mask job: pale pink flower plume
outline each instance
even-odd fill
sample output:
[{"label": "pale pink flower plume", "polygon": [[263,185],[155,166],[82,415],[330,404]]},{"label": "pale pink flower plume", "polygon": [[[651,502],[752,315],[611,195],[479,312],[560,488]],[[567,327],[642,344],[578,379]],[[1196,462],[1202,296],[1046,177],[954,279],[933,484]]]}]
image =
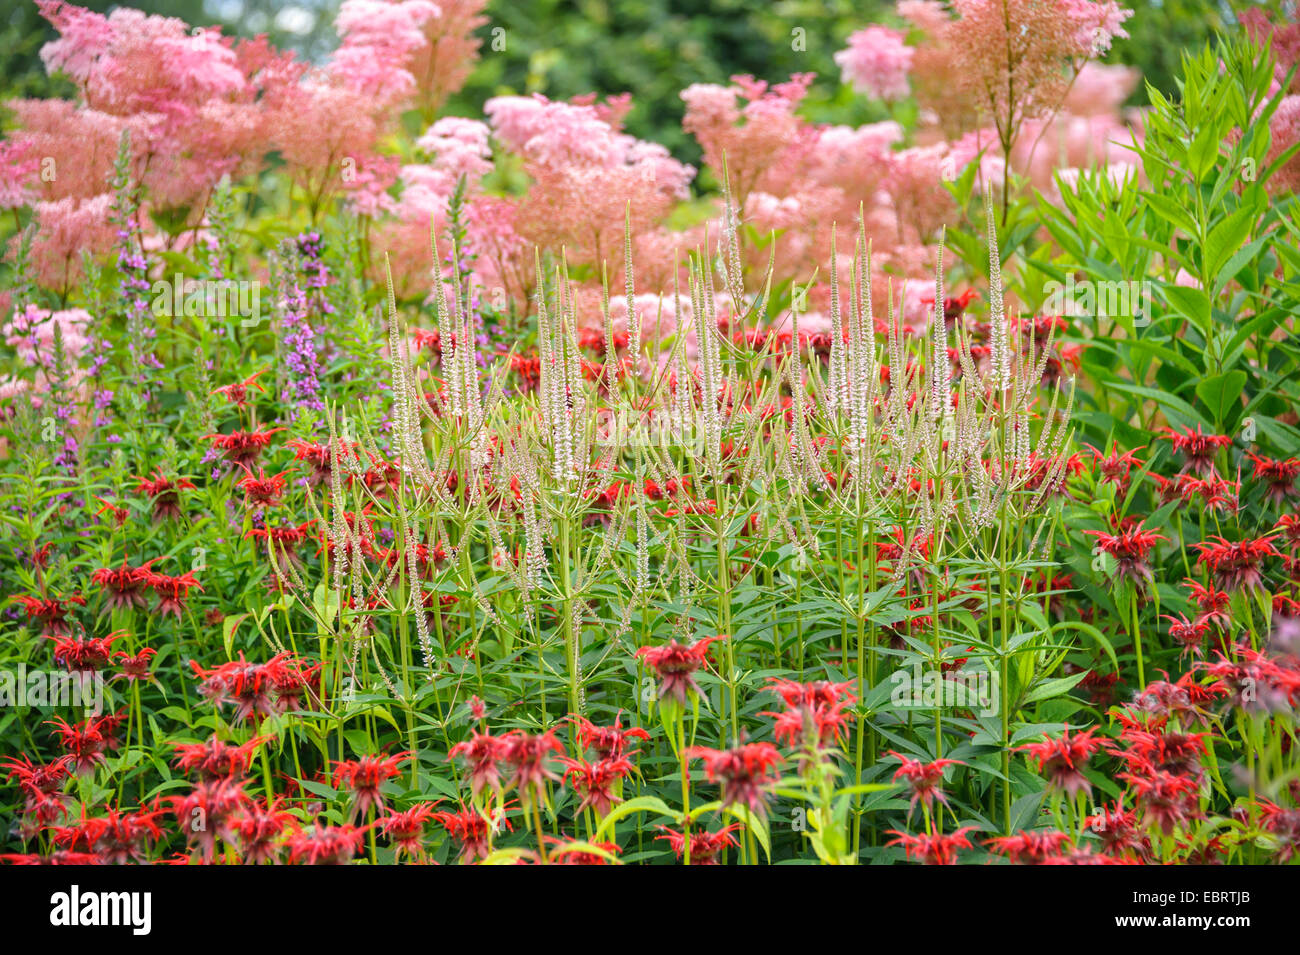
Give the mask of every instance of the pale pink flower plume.
[{"label": "pale pink flower plume", "polygon": [[847,49],[834,53],[834,60],[841,68],[844,82],[851,83],[856,90],[872,98],[888,101],[902,99],[909,94],[908,76],[911,69],[914,52],[904,41],[904,35],[899,31],[885,27],[874,25],[849,35]]}]

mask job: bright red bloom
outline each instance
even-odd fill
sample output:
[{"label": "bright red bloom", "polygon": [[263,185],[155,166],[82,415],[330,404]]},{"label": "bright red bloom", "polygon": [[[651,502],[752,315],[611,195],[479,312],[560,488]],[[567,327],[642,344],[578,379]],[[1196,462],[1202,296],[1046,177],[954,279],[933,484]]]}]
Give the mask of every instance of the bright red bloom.
[{"label": "bright red bloom", "polygon": [[227,744],[214,735],[206,743],[180,743],[172,744],[179,755],[174,762],[177,767],[187,772],[196,771],[202,781],[231,780],[241,777],[247,772],[257,748],[272,737],[258,736],[239,746]]},{"label": "bright red bloom", "polygon": [[1145,767],[1142,772],[1122,774],[1118,777],[1129,783],[1130,789],[1148,824],[1157,825],[1165,835],[1171,834],[1176,827],[1184,824],[1200,815],[1198,805],[1199,783],[1192,778]]},{"label": "bright red bloom", "polygon": [[1168,541],[1166,537],[1144,529],[1140,522],[1133,526],[1121,529],[1112,535],[1101,531],[1085,530],[1084,533],[1097,538],[1099,550],[1116,560],[1116,578],[1129,580],[1142,589],[1153,582],[1153,571],[1147,562],[1153,548],[1161,541]]},{"label": "bright red bloom", "polygon": [[126,561],[118,568],[101,568],[92,574],[92,582],[106,591],[106,595],[110,606],[115,609],[143,609],[147,607],[147,600],[143,591],[148,587],[148,580],[152,572],[151,568],[158,558],[137,567],[131,567]]},{"label": "bright red bloom", "polygon": [[485,789],[491,788],[495,790],[500,786],[500,764],[505,758],[508,747],[506,739],[482,732],[474,732],[469,740],[458,743],[450,749],[449,760],[458,756],[465,756],[470,776],[471,789],[475,797],[480,796]]},{"label": "bright red bloom", "polygon": [[1190,502],[1192,497],[1200,497],[1204,509],[1209,513],[1236,513],[1239,508],[1240,482],[1229,482],[1211,470],[1204,479],[1195,478],[1190,475],[1182,475],[1179,484],[1180,499]]},{"label": "bright red bloom", "polygon": [[278,799],[267,805],[250,799],[233,814],[230,823],[236,837],[244,864],[257,864],[277,861],[280,850],[279,836],[295,821],[293,814],[280,808],[282,803]]},{"label": "bright red bloom", "polygon": [[265,395],[265,389],[255,380],[260,376],[266,373],[265,369],[240,382],[219,387],[213,390],[212,394],[221,395],[238,407],[243,408],[248,401],[250,388],[255,388]]},{"label": "bright red bloom", "polygon": [[192,669],[203,682],[200,692],[218,706],[227,703],[235,704],[232,722],[253,721],[277,712],[273,695],[277,682],[284,679],[289,653],[282,652],[263,664],[246,662],[241,651],[237,660],[222,664],[210,670],[205,670],[196,661],[190,660]]},{"label": "bright red bloom", "polygon": [[1199,778],[1201,774],[1200,759],[1209,752],[1206,740],[1208,733],[1189,734],[1166,732],[1162,730],[1147,730],[1132,726],[1126,726],[1121,734],[1119,744],[1112,744],[1109,749],[1124,760],[1131,772],[1148,772],[1153,768],[1158,771]]},{"label": "bright red bloom", "polygon": [[179,620],[185,608],[185,601],[191,588],[203,592],[203,588],[191,573],[173,576],[150,572],[146,579],[147,585],[153,589],[158,597],[158,603],[154,612],[161,614],[171,614]]},{"label": "bright red bloom", "polygon": [[911,806],[913,810],[919,800],[925,808],[930,808],[936,802],[947,805],[947,798],[942,789],[945,768],[950,765],[967,765],[961,761],[949,759],[938,759],[927,763],[917,759],[907,757],[892,750],[887,753],[902,763],[893,776],[894,781],[901,779],[905,780],[911,791]]},{"label": "bright red bloom", "polygon": [[[549,837],[543,837],[549,841],[555,843],[555,847],[550,850],[549,857],[550,865],[607,865],[614,864],[611,860],[581,845]],[[591,843],[608,854],[616,856],[620,850],[616,843]]]},{"label": "bright red bloom", "polygon": [[83,818],[79,824],[66,827],[56,827],[53,831],[53,842],[68,851],[79,851],[96,854],[104,863],[118,865],[143,862],[149,843],[160,840],[163,834],[155,818],[163,813],[161,809],[145,810],[124,813],[109,807],[104,817],[91,819]]},{"label": "bright red bloom", "polygon": [[1275,837],[1279,843],[1277,862],[1284,864],[1300,853],[1300,808],[1283,808],[1268,800],[1261,798],[1260,803],[1261,814],[1260,827]]},{"label": "bright red bloom", "polygon": [[1199,542],[1193,545],[1202,552],[1197,562],[1212,574],[1216,585],[1227,591],[1261,588],[1263,584],[1261,565],[1266,557],[1279,555],[1268,538],[1230,542],[1220,536],[1209,543]]},{"label": "bright red bloom", "polygon": [[435,816],[432,803],[421,802],[402,812],[390,810],[388,815],[379,819],[378,823],[383,833],[393,844],[395,851],[395,858],[399,859],[405,856],[414,858],[423,855],[423,840],[425,827]]},{"label": "bright red bloom", "polygon": [[287,843],[290,851],[289,860],[291,864],[300,863],[311,865],[346,865],[362,850],[362,841],[368,826],[359,827],[352,825],[330,826],[317,823],[312,829],[295,831],[289,838]]},{"label": "bright red bloom", "polygon": [[113,659],[121,671],[113,677],[113,681],[120,680],[149,682],[155,680],[150,668],[151,659],[158,653],[154,648],[145,647],[132,656],[125,651],[118,651],[113,655]]},{"label": "bright red bloom", "polygon": [[251,801],[238,782],[228,779],[216,779],[197,783],[189,794],[170,797],[169,801],[172,811],[189,843],[196,846],[202,858],[207,862],[213,858],[216,839],[234,843],[237,834],[236,823]]},{"label": "bright red bloom", "polygon": [[1013,864],[1039,864],[1048,857],[1058,854],[1064,845],[1069,844],[1070,836],[1064,832],[1035,830],[1019,832],[1011,836],[996,837],[985,842],[993,853],[1003,855]]},{"label": "bright red bloom", "polygon": [[688,646],[683,645],[672,639],[667,644],[656,647],[640,647],[635,655],[643,659],[648,666],[655,670],[659,679],[658,696],[660,700],[672,700],[682,705],[701,691],[693,676],[706,662],[711,643],[726,638],[720,635],[701,639]]},{"label": "bright red bloom", "polygon": [[245,492],[245,505],[251,508],[276,507],[282,503],[281,496],[286,485],[285,472],[268,477],[260,467],[256,477],[245,467],[246,477],[237,483],[236,487]]},{"label": "bright red bloom", "polygon": [[531,734],[515,729],[501,738],[504,745],[503,760],[514,769],[509,783],[517,789],[522,805],[527,806],[533,798],[543,798],[546,780],[557,781],[561,778],[551,770],[552,753],[564,753],[564,748],[551,730],[538,734]]},{"label": "bright red bloom", "polygon": [[1039,770],[1047,776],[1049,786],[1066,793],[1072,798],[1080,791],[1091,792],[1091,785],[1082,770],[1091,756],[1101,745],[1101,741],[1091,737],[1095,730],[1091,729],[1072,733],[1068,730],[1063,731],[1060,737],[1018,747],[1016,751],[1025,751],[1038,762]]},{"label": "bright red bloom", "polygon": [[438,812],[432,815],[460,846],[460,861],[465,864],[470,864],[480,859],[487,857],[491,850],[491,840],[494,833],[502,826],[507,829],[512,828],[503,813],[490,819],[475,808],[463,808],[458,813]]},{"label": "bright red bloom", "polygon": [[70,806],[75,803],[75,796],[62,792],[62,787],[73,771],[72,756],[62,756],[47,764],[35,764],[27,756],[7,757],[7,762],[0,763],[0,769],[6,769],[8,778],[16,780],[25,797],[23,823],[20,827],[20,832],[25,838],[35,834],[41,828],[52,824],[67,813]]},{"label": "bright red bloom", "polygon": [[78,775],[91,775],[99,765],[104,763],[110,743],[99,721],[92,717],[84,721],[70,725],[59,716],[48,723],[54,727],[59,744],[68,756],[70,764]]},{"label": "bright red bloom", "polygon": [[600,816],[606,815],[614,805],[622,801],[615,789],[621,780],[633,772],[634,767],[626,757],[614,757],[589,763],[584,760],[564,759],[567,768],[564,777],[565,783],[571,783],[582,798],[574,813],[579,813],[590,807]]},{"label": "bright red bloom", "polygon": [[1137,812],[1131,809],[1123,809],[1122,802],[1103,808],[1101,812],[1088,818],[1087,827],[1100,838],[1104,852],[1110,855],[1136,858],[1144,861],[1149,855],[1151,848],[1150,839],[1140,827]]},{"label": "bright red bloom", "polygon": [[1131,470],[1135,467],[1141,468],[1145,463],[1134,457],[1138,451],[1143,450],[1141,447],[1128,452],[1121,453],[1116,447],[1108,457],[1094,447],[1086,445],[1093,454],[1098,483],[1114,483],[1122,489],[1127,489]]},{"label": "bright red bloom", "polygon": [[887,844],[892,845],[902,845],[908,857],[929,865],[955,865],[957,850],[961,848],[974,848],[965,834],[974,831],[974,827],[963,827],[947,835],[910,834],[896,830],[888,832],[897,837]]},{"label": "bright red bloom", "polygon": [[54,662],[69,671],[89,674],[109,665],[112,655],[111,646],[114,641],[125,635],[125,631],[117,631],[105,637],[97,638],[62,636],[50,637],[54,642]]},{"label": "bright red bloom", "polygon": [[107,512],[112,516],[116,524],[119,528],[123,526],[130,515],[129,510],[115,505],[101,497],[97,497],[102,506],[94,513],[97,515]]},{"label": "bright red bloom", "polygon": [[1190,622],[1185,616],[1162,615],[1162,619],[1168,620],[1170,624],[1169,634],[1171,638],[1183,647],[1183,655],[1200,655],[1202,643],[1209,629],[1209,625],[1203,617]]},{"label": "bright red bloom", "polygon": [[363,817],[372,808],[379,810],[385,808],[381,787],[385,782],[401,774],[401,764],[412,758],[412,753],[405,752],[385,757],[365,755],[355,760],[337,762],[335,768],[335,783],[352,791],[352,813]]},{"label": "bright red bloom", "polygon": [[1190,599],[1196,603],[1200,612],[1199,621],[1225,628],[1231,623],[1228,608],[1231,595],[1224,591],[1216,590],[1213,585],[1203,585],[1196,581],[1188,579],[1184,584],[1189,590]]},{"label": "bright red bloom", "polygon": [[1247,454],[1254,466],[1254,477],[1268,484],[1267,498],[1275,504],[1282,505],[1289,498],[1298,496],[1295,481],[1300,475],[1300,459],[1290,458],[1283,460],[1276,460],[1260,456],[1248,450]]},{"label": "bright red bloom", "polygon": [[237,467],[247,468],[256,462],[261,453],[269,444],[272,436],[285,428],[278,427],[263,431],[244,432],[237,430],[227,434],[210,434],[203,437],[213,441],[215,447],[221,450],[225,459]]},{"label": "bright red bloom", "polygon": [[721,800],[724,806],[743,805],[760,818],[766,815],[766,803],[777,781],[770,774],[772,768],[784,758],[772,744],[759,742],[739,745],[731,749],[719,750],[706,747],[688,747],[685,752],[686,759],[700,758],[704,763],[709,781],[720,783],[721,788]]},{"label": "bright red bloom", "polygon": [[571,717],[575,727],[574,732],[577,743],[581,749],[591,749],[595,751],[599,759],[617,759],[626,755],[633,755],[627,750],[628,740],[635,739],[648,741],[650,737],[647,731],[638,727],[622,729],[621,714],[615,718],[613,726],[601,727],[580,716]]},{"label": "bright red bloom", "polygon": [[1294,547],[1300,545],[1300,514],[1293,513],[1280,516],[1275,526],[1275,530],[1280,530],[1289,544]]},{"label": "bright red bloom", "polygon": [[1165,429],[1165,435],[1171,442],[1175,451],[1183,456],[1184,462],[1182,470],[1203,474],[1209,473],[1213,469],[1214,459],[1218,451],[1231,445],[1232,437],[1223,435],[1205,434],[1198,423],[1195,429],[1187,428],[1181,433],[1171,429]]},{"label": "bright red bloom", "polygon": [[312,538],[311,530],[317,521],[313,519],[296,526],[283,526],[250,528],[245,537],[265,542],[274,556],[273,560],[277,568],[285,561],[298,565],[302,561],[297,551]]},{"label": "bright red bloom", "polygon": [[[309,468],[305,479],[310,486],[328,486],[331,481],[334,453],[332,453],[328,442],[320,443],[311,443],[297,438],[287,440],[286,445],[294,451],[294,460],[307,464]],[[337,445],[337,454],[341,463],[356,457],[358,452],[356,445],[348,445],[338,440]],[[343,473],[344,484],[351,481],[351,474]]]},{"label": "bright red bloom", "polygon": [[65,635],[69,632],[66,618],[71,611],[71,605],[85,606],[85,600],[78,593],[65,598],[39,598],[23,595],[17,595],[12,598],[23,604],[27,619],[41,625],[43,636],[53,637]]},{"label": "bright red bloom", "polygon": [[[719,865],[717,858],[725,849],[738,847],[739,843],[733,833],[741,829],[743,824],[735,823],[714,832],[694,831],[690,834],[690,864],[694,866]],[[660,828],[664,834],[655,838],[668,841],[675,855],[679,858],[683,856],[686,846],[685,834],[661,825]]]},{"label": "bright red bloom", "polygon": [[166,519],[177,519],[183,516],[180,497],[180,491],[184,489],[194,489],[195,485],[185,479],[179,478],[174,481],[165,477],[159,469],[152,480],[138,477],[137,492],[152,498],[153,518],[156,523]]}]

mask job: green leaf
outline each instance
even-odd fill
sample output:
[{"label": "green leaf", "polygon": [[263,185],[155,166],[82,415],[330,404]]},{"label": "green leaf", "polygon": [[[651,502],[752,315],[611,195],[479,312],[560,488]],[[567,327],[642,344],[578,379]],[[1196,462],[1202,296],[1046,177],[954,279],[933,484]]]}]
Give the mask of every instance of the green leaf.
[{"label": "green leaf", "polygon": [[604,841],[613,831],[618,821],[637,812],[651,812],[677,819],[680,814],[673,810],[659,798],[651,796],[641,796],[621,803],[613,808],[601,821],[594,836],[595,841]]},{"label": "green leaf", "polygon": [[1247,380],[1246,372],[1235,369],[1220,375],[1206,379],[1196,386],[1197,397],[1211,412],[1216,426],[1222,426],[1232,405],[1240,403],[1242,392]]}]

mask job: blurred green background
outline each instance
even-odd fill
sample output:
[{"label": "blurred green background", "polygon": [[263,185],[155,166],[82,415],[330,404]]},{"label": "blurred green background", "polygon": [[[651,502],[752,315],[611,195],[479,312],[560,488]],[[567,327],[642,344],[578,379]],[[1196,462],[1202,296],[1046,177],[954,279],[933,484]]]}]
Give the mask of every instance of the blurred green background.
[{"label": "blurred green background", "polygon": [[[634,108],[628,119],[629,132],[667,145],[681,159],[696,163],[699,151],[679,127],[683,108],[678,92],[694,82],[724,82],[735,73],[748,73],[773,81],[785,80],[792,72],[815,72],[819,76],[804,111],[810,119],[854,124],[885,118],[881,106],[867,103],[841,86],[832,54],[844,48],[848,34],[868,23],[892,19],[893,2],[867,0],[492,0],[485,11],[491,22],[478,32],[486,41],[495,27],[505,28],[505,51],[494,51],[484,42],[481,63],[465,89],[448,105],[450,114],[477,115],[484,100],[496,94],[538,91],[557,99],[594,91],[602,95],[632,91]],[[130,5],[152,13],[179,17],[194,25],[221,24],[225,32],[250,36],[266,32],[277,45],[296,49],[309,58],[321,59],[337,41],[331,24],[339,0],[140,0]],[[1135,15],[1126,24],[1132,38],[1118,42],[1108,61],[1134,63],[1157,88],[1170,91],[1180,49],[1197,46],[1234,17],[1223,0],[1127,0]],[[55,35],[30,0],[3,0],[0,16],[0,74],[4,98],[70,92],[68,84],[46,77],[38,56],[40,45]],[[118,4],[90,0],[82,6],[105,12]],[[1145,102],[1145,91],[1140,89],[1134,102]]]}]

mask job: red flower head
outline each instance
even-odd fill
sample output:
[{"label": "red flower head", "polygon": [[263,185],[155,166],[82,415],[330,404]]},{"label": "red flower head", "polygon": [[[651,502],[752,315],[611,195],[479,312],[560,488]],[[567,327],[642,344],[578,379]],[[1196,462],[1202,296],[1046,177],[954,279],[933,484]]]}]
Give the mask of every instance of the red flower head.
[{"label": "red flower head", "polygon": [[20,835],[28,838],[66,815],[71,805],[75,804],[75,796],[62,792],[63,785],[73,772],[73,757],[65,755],[47,764],[35,764],[27,756],[8,757],[6,762],[0,763],[0,769],[6,769],[8,778],[16,780],[25,797],[22,823],[19,828]]},{"label": "red flower head", "polygon": [[641,647],[636,652],[636,656],[641,657],[648,666],[655,670],[659,679],[658,696],[661,701],[670,700],[682,705],[701,691],[693,676],[706,662],[708,652],[712,642],[726,638],[721,635],[701,639],[688,646],[681,645],[673,638],[668,644],[655,647]]},{"label": "red flower head", "polygon": [[466,865],[489,856],[493,834],[502,827],[508,830],[512,828],[502,811],[490,818],[473,808],[462,808],[458,813],[438,812],[432,815],[460,846],[460,861]]},{"label": "red flower head", "polygon": [[1144,529],[1140,522],[1128,528],[1122,529],[1113,534],[1085,529],[1084,533],[1097,538],[1099,550],[1113,558],[1116,563],[1115,579],[1129,579],[1138,589],[1143,589],[1153,582],[1153,571],[1147,562],[1152,550],[1158,542],[1167,541],[1166,537]]},{"label": "red flower head", "polygon": [[221,451],[225,459],[235,466],[247,469],[256,462],[262,451],[269,445],[271,436],[285,428],[279,427],[263,431],[244,432],[237,430],[227,434],[209,434],[204,437],[213,441],[215,447]]},{"label": "red flower head", "polygon": [[1281,506],[1286,500],[1297,496],[1295,481],[1300,475],[1300,459],[1294,458],[1275,460],[1259,456],[1252,452],[1246,452],[1254,465],[1254,477],[1268,485],[1267,498],[1275,504]]},{"label": "red flower head", "polygon": [[248,468],[243,467],[247,476],[235,485],[245,492],[245,505],[251,508],[276,507],[282,503],[281,498],[286,482],[284,475],[289,472],[282,472],[268,478],[260,467],[256,478]]},{"label": "red flower head", "polygon": [[1287,863],[1300,852],[1300,808],[1283,808],[1268,800],[1260,798],[1261,815],[1260,822],[1261,828],[1275,837],[1279,844],[1277,861],[1282,864]]},{"label": "red flower head", "polygon": [[1208,475],[1213,469],[1214,459],[1220,449],[1230,446],[1233,438],[1223,435],[1205,434],[1198,423],[1194,431],[1190,428],[1185,428],[1182,433],[1169,429],[1164,429],[1165,436],[1170,440],[1175,451],[1182,455],[1184,462],[1182,470]]},{"label": "red flower head", "polygon": [[1169,633],[1171,638],[1183,647],[1183,656],[1194,655],[1200,656],[1202,643],[1209,629],[1209,625],[1203,617],[1191,622],[1183,615],[1174,616],[1168,615],[1162,615],[1162,619],[1170,621]]},{"label": "red flower head", "polygon": [[241,650],[238,659],[205,671],[196,661],[191,660],[191,667],[203,683],[200,692],[218,706],[227,703],[234,704],[233,722],[253,721],[278,712],[273,693],[278,683],[284,679],[289,654],[283,651],[265,663],[259,664],[246,661]]},{"label": "red flower head", "polygon": [[105,637],[99,638],[74,638],[70,636],[50,637],[54,642],[54,662],[70,672],[93,673],[110,664],[112,655],[111,646],[114,641],[125,635],[125,631],[117,631]]},{"label": "red flower head", "polygon": [[1191,778],[1146,767],[1144,772],[1123,774],[1118,777],[1128,782],[1147,823],[1158,826],[1165,835],[1171,834],[1175,828],[1200,815],[1198,805],[1199,783]]},{"label": "red flower head", "polygon": [[593,749],[600,760],[615,759],[635,753],[627,751],[628,740],[635,739],[649,741],[649,735],[644,729],[637,727],[622,729],[621,714],[616,716],[614,724],[608,727],[597,726],[583,717],[575,716],[571,718],[575,726],[574,734],[580,749]]},{"label": "red flower head", "polygon": [[132,656],[125,651],[118,651],[113,655],[113,659],[121,671],[113,677],[114,681],[118,680],[151,682],[155,679],[150,669],[151,660],[158,652],[152,648],[145,647]]},{"label": "red flower head", "polygon": [[551,730],[538,734],[529,734],[521,730],[515,730],[503,736],[504,749],[503,760],[514,769],[509,783],[518,790],[521,804],[527,806],[533,798],[543,798],[546,780],[559,781],[560,777],[551,770],[551,753],[564,753],[562,745]]},{"label": "red flower head", "polygon": [[1070,836],[1062,831],[1022,831],[1010,836],[997,837],[985,842],[993,853],[1003,855],[1013,864],[1039,864],[1049,857],[1057,854],[1070,840]]},{"label": "red flower head", "polygon": [[359,827],[352,825],[328,826],[317,823],[312,829],[295,831],[289,838],[288,845],[290,851],[289,862],[310,865],[346,865],[362,848],[362,841],[368,826]]},{"label": "red flower head", "polygon": [[174,481],[165,477],[159,469],[153,479],[138,478],[137,491],[152,499],[153,518],[156,523],[166,519],[178,519],[183,516],[180,497],[180,491],[184,489],[194,489],[194,485],[186,479],[178,478]]},{"label": "red flower head", "polygon": [[85,606],[85,600],[78,593],[65,598],[39,598],[23,595],[17,595],[13,598],[23,604],[27,619],[40,625],[42,636],[53,637],[65,635],[69,632],[66,618],[71,611],[71,605]]},{"label": "red flower head", "polygon": [[1103,850],[1106,854],[1119,857],[1133,857],[1143,861],[1148,857],[1151,847],[1150,840],[1139,825],[1138,815],[1133,809],[1125,810],[1120,802],[1108,807],[1104,807],[1101,812],[1088,818],[1087,827],[1100,838]]},{"label": "red flower head", "polygon": [[598,760],[591,764],[584,760],[564,759],[567,768],[564,777],[565,783],[571,783],[582,799],[575,811],[579,813],[588,808],[594,809],[598,816],[605,816],[614,805],[622,801],[616,790],[623,779],[635,769],[625,756]]},{"label": "red flower head", "polygon": [[221,395],[238,407],[243,408],[249,399],[249,392],[253,388],[265,394],[265,389],[255,380],[266,372],[263,370],[240,382],[219,387],[213,390],[212,394]]},{"label": "red flower head", "polygon": [[[690,865],[720,865],[716,858],[725,850],[739,845],[734,833],[743,827],[741,823],[734,823],[714,832],[700,831],[692,832],[690,836]],[[679,858],[683,856],[686,846],[685,836],[681,832],[660,826],[664,834],[655,838],[668,841],[675,855]]]},{"label": "red flower head", "polygon": [[48,724],[55,727],[55,732],[60,746],[64,750],[70,765],[78,775],[90,775],[106,759],[106,751],[110,746],[110,742],[98,721],[93,718],[71,725],[58,716]]},{"label": "red flower head", "polygon": [[[302,462],[307,466],[305,479],[310,486],[329,486],[331,479],[334,455],[328,443],[310,443],[298,438],[287,440],[286,445],[294,451],[294,461]],[[342,465],[350,459],[356,459],[358,447],[337,441],[337,454]],[[351,482],[351,475],[344,473],[344,483]]]},{"label": "red flower head", "polygon": [[236,822],[251,801],[240,784],[231,780],[221,779],[197,783],[189,794],[170,797],[171,809],[188,841],[196,847],[205,861],[211,861],[215,851],[215,842],[219,838],[227,842],[235,842],[237,837]]},{"label": "red flower head", "polygon": [[119,528],[123,526],[131,513],[125,508],[117,506],[101,497],[97,497],[102,506],[94,513],[97,515],[107,512],[112,517]]},{"label": "red flower head", "polygon": [[1216,585],[1226,591],[1261,588],[1263,584],[1261,565],[1266,557],[1279,555],[1268,538],[1230,542],[1219,536],[1208,543],[1199,542],[1193,545],[1202,551],[1197,563],[1207,569],[1213,576]]},{"label": "red flower head", "polygon": [[766,711],[759,714],[775,717],[774,734],[777,740],[787,746],[804,750],[814,746],[832,746],[841,739],[851,717],[844,708],[857,699],[848,689],[852,684],[819,681],[803,684],[778,678],[769,678],[770,690],[779,694],[787,705],[787,709],[781,713]]},{"label": "red flower head", "polygon": [[1090,729],[1072,734],[1067,729],[1056,740],[1047,740],[1018,747],[1018,751],[1025,751],[1038,762],[1039,770],[1047,776],[1049,786],[1066,793],[1072,798],[1080,791],[1091,792],[1091,785],[1082,770],[1091,756],[1101,745],[1101,741],[1091,737],[1095,730]]},{"label": "red flower head", "polygon": [[185,608],[185,601],[191,588],[197,589],[202,592],[203,588],[191,573],[173,576],[150,572],[147,578],[147,584],[154,590],[158,597],[158,603],[154,612],[161,614],[171,614],[179,620]]},{"label": "red flower head", "polygon": [[1281,516],[1275,525],[1275,530],[1282,531],[1287,543],[1294,547],[1300,545],[1300,514],[1290,513]]},{"label": "red flower head", "polygon": [[776,781],[770,774],[772,767],[782,761],[782,756],[772,744],[759,742],[743,744],[729,750],[717,750],[705,747],[687,747],[686,759],[698,758],[703,760],[709,780],[721,784],[721,800],[724,806],[744,805],[756,816],[763,817],[766,813],[766,804]]},{"label": "red flower head", "polygon": [[910,758],[892,750],[887,753],[902,764],[893,776],[894,780],[905,780],[911,791],[911,806],[913,810],[919,800],[927,810],[936,802],[947,805],[947,799],[941,787],[944,781],[945,768],[950,765],[967,765],[960,761],[949,759],[938,759],[928,763],[914,758]]},{"label": "red flower head", "polygon": [[378,823],[383,833],[393,844],[395,851],[395,858],[400,859],[404,857],[416,858],[423,854],[423,840],[425,827],[435,816],[432,803],[423,802],[416,804],[410,808],[401,812],[390,810],[388,815],[379,819]]},{"label": "red flower head", "polygon": [[1221,628],[1226,628],[1231,623],[1228,608],[1231,594],[1217,590],[1212,585],[1206,586],[1189,579],[1184,584],[1189,590],[1190,599],[1196,604],[1200,612],[1198,622],[1217,625]]},{"label": "red flower head", "polygon": [[380,786],[401,774],[401,764],[412,758],[412,753],[404,752],[395,755],[382,757],[366,755],[356,760],[337,762],[335,769],[335,779],[337,784],[352,791],[352,816],[365,816],[371,808],[382,810],[385,805]]},{"label": "red flower head", "polygon": [[475,732],[468,741],[458,743],[450,749],[449,759],[461,756],[465,757],[470,776],[471,789],[476,799],[486,788],[497,789],[500,785],[500,764],[505,758],[507,750],[507,743],[505,739],[487,733]]},{"label": "red flower head", "polygon": [[200,781],[233,780],[242,777],[247,772],[257,748],[272,737],[256,736],[240,746],[229,745],[214,736],[204,743],[182,743],[172,744],[178,754],[174,762],[177,767],[187,772],[197,771]]},{"label": "red flower head", "polygon": [[124,561],[120,568],[101,568],[92,574],[92,582],[104,590],[110,606],[115,609],[143,609],[148,606],[144,592],[148,585],[152,564],[156,562],[157,558],[137,567],[131,567]]},{"label": "red flower head", "polygon": [[1144,448],[1141,447],[1128,452],[1121,453],[1117,448],[1107,457],[1094,447],[1086,445],[1093,453],[1096,476],[1098,483],[1112,483],[1117,485],[1122,492],[1127,490],[1131,470],[1135,467],[1141,468],[1144,463],[1135,457],[1136,453]]},{"label": "red flower head", "polygon": [[890,841],[888,845],[902,845],[908,857],[929,865],[955,865],[957,850],[961,848],[973,848],[966,834],[974,830],[974,827],[963,827],[947,835],[910,834],[896,830],[890,830],[890,834],[895,835],[895,839]]},{"label": "red flower head", "polygon": [[268,805],[250,800],[233,814],[230,821],[244,864],[257,864],[277,861],[281,850],[279,838],[294,821],[293,813],[281,809],[281,800],[276,800]]}]

